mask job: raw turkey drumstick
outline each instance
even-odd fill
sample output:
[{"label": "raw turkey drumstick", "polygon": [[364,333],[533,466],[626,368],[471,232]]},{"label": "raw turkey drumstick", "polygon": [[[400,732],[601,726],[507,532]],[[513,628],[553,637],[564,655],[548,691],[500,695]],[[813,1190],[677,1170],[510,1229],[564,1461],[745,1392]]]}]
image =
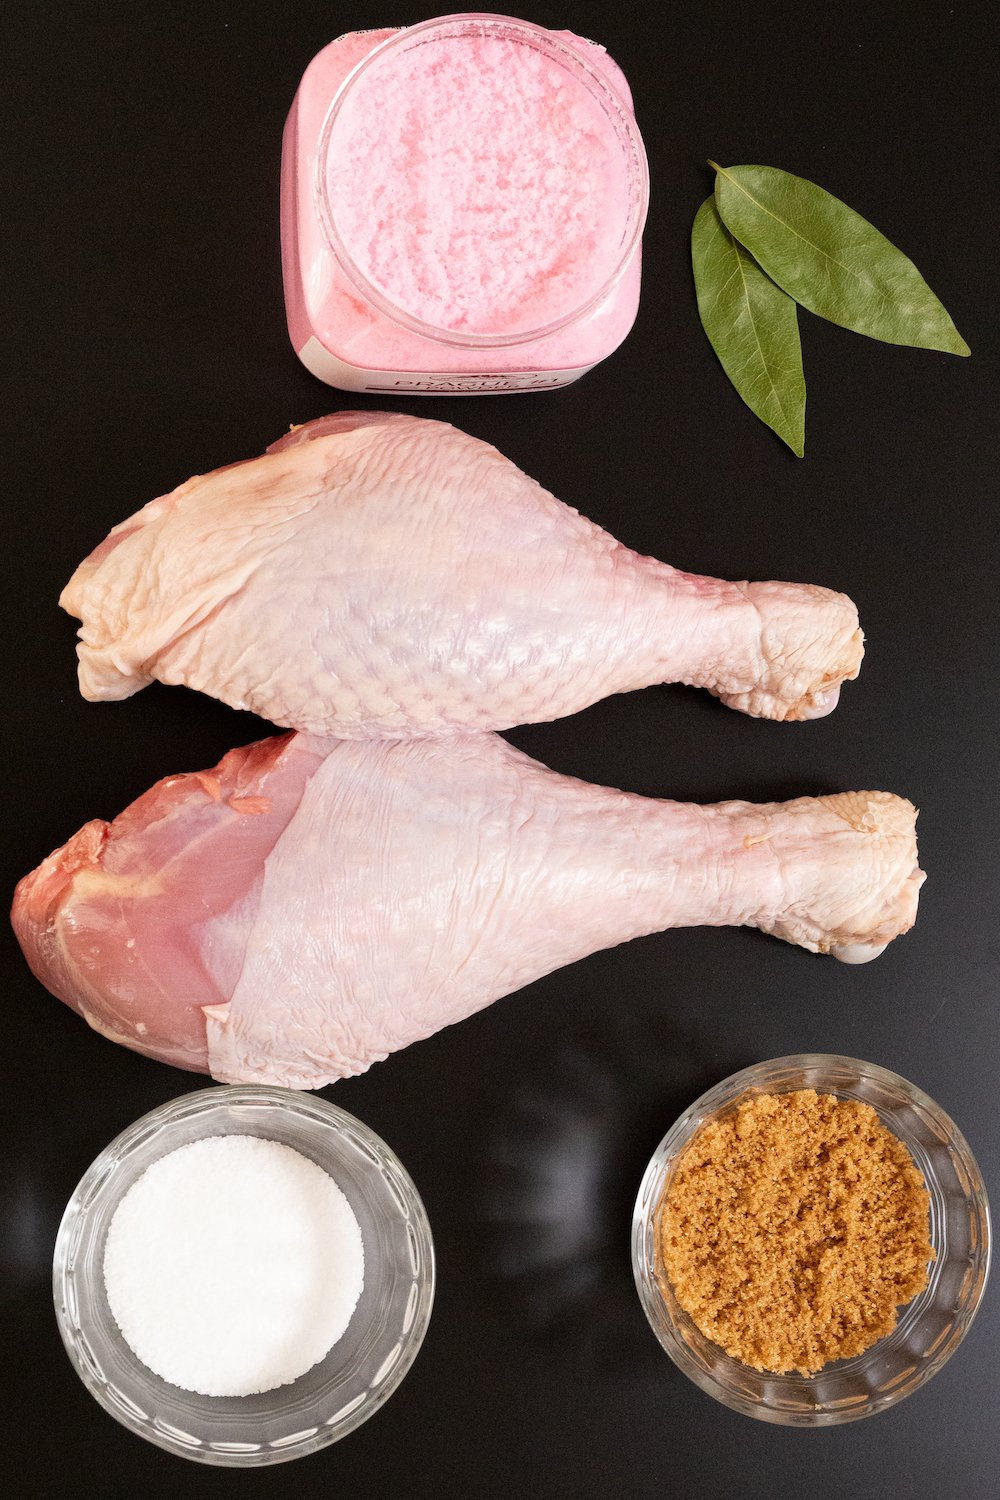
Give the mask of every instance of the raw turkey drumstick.
[{"label": "raw turkey drumstick", "polygon": [[255,459],[194,478],[116,527],[73,575],[60,603],[82,621],[78,650],[80,689],[90,699],[123,699],[154,680],[187,685],[282,726],[354,738],[423,736],[455,729],[496,729],[568,715],[607,695],[670,680],[703,687],[746,714],[781,720],[816,718],[835,707],[841,682],[856,677],[864,650],[855,605],[842,594],[792,582],[732,583],[687,574],[632,552],[543,489],[494,448],[445,424],[399,414],[341,413],[299,428]]},{"label": "raw turkey drumstick", "polygon": [[914,922],[920,883],[912,805],[885,792],[851,793],[760,805],[736,801],[705,807],[653,800],[597,787],[553,773],[492,734],[391,741],[337,741],[290,734],[231,751],[213,771],[162,780],[111,823],[91,822],[19,884],[14,903],[14,927],[36,976],[104,1035],[154,1057],[226,1080],[312,1087],[349,1075],[587,953],[660,929],[685,925],[747,924],[807,948],[857,961],[873,956]]}]

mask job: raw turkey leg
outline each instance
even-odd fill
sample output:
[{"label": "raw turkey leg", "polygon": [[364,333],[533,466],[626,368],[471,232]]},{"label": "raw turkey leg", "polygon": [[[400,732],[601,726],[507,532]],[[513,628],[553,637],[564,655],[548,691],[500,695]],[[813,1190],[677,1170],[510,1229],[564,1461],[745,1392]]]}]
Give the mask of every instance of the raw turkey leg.
[{"label": "raw turkey leg", "polygon": [[842,681],[856,677],[863,652],[856,608],[848,598],[823,588],[791,583],[727,583],[682,572],[632,552],[549,494],[492,447],[445,424],[398,414],[342,413],[299,428],[259,458],[194,478],[116,527],[74,574],[60,601],[82,623],[78,649],[80,688],[88,699],[123,699],[154,680],[193,687],[284,726],[352,738],[420,736],[455,729],[495,729],[567,715],[613,693],[671,680],[703,687],[748,714],[781,720],[814,718],[834,708]]},{"label": "raw turkey leg", "polygon": [[811,949],[857,960],[873,956],[914,921],[919,884],[912,805],[886,793],[852,793],[759,806],[739,801],[704,807],[640,798],[551,773],[492,734],[381,742],[334,741],[293,734],[230,752],[214,771],[163,780],[110,824],[93,821],[19,884],[12,921],[36,976],[106,1036],[171,1063],[211,1072],[216,1079],[315,1087],[353,1073],[589,952],[665,927],[746,924]]}]

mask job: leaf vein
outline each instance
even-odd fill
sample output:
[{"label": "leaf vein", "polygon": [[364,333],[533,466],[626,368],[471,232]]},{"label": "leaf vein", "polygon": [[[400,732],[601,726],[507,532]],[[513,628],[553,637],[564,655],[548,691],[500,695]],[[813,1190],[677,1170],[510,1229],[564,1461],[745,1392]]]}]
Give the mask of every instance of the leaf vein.
[{"label": "leaf vein", "polygon": [[750,302],[749,291],[742,263],[742,255],[734,240],[736,259],[743,287],[744,298],[750,323],[761,364],[766,375],[773,396],[782,415],[782,419],[787,423],[788,419],[770,373],[765,355],[761,345],[759,335]]}]

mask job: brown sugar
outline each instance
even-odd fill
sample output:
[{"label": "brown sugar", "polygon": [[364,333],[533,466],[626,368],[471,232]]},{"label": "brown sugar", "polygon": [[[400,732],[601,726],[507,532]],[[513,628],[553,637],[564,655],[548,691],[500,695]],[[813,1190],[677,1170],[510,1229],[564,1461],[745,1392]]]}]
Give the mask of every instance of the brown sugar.
[{"label": "brown sugar", "polygon": [[881,1123],[875,1109],[865,1104],[807,1090],[745,1097],[732,1113],[701,1128],[683,1152],[658,1211],[657,1228],[661,1264],[677,1299],[703,1334],[744,1364],[764,1371],[813,1373],[829,1361],[859,1354],[895,1327],[898,1309],[924,1288],[934,1252],[929,1240],[929,1200],[923,1179],[904,1145]]}]

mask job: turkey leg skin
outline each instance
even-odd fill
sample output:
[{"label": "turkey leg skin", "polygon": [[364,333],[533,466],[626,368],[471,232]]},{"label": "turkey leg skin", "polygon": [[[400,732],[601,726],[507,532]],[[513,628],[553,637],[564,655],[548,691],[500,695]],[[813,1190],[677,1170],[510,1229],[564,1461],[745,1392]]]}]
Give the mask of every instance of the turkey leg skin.
[{"label": "turkey leg skin", "polygon": [[333,741],[292,734],[230,753],[213,772],[167,778],[110,824],[92,822],[18,885],[13,908],[14,928],[36,976],[104,1035],[162,1060],[211,1073],[216,1079],[312,1088],[351,1074],[587,953],[660,929],[690,925],[750,925],[816,952],[839,952],[852,961],[873,955],[913,923],[920,883],[912,805],[887,793],[851,793],[765,805],[733,802],[704,807],[636,797],[556,775],[491,734],[402,741]]},{"label": "turkey leg skin", "polygon": [[834,708],[842,681],[856,677],[864,649],[856,608],[845,596],[820,587],[788,583],[729,583],[685,573],[633,552],[551,495],[492,447],[443,423],[396,414],[340,413],[296,430],[259,458],[194,478],[116,527],[74,574],[59,602],[82,622],[78,647],[80,691],[89,699],[123,699],[154,680],[195,688],[282,726],[338,737],[411,737],[460,730],[498,729],[569,715],[610,694],[668,681],[702,687],[749,715],[780,720],[816,718]]}]

